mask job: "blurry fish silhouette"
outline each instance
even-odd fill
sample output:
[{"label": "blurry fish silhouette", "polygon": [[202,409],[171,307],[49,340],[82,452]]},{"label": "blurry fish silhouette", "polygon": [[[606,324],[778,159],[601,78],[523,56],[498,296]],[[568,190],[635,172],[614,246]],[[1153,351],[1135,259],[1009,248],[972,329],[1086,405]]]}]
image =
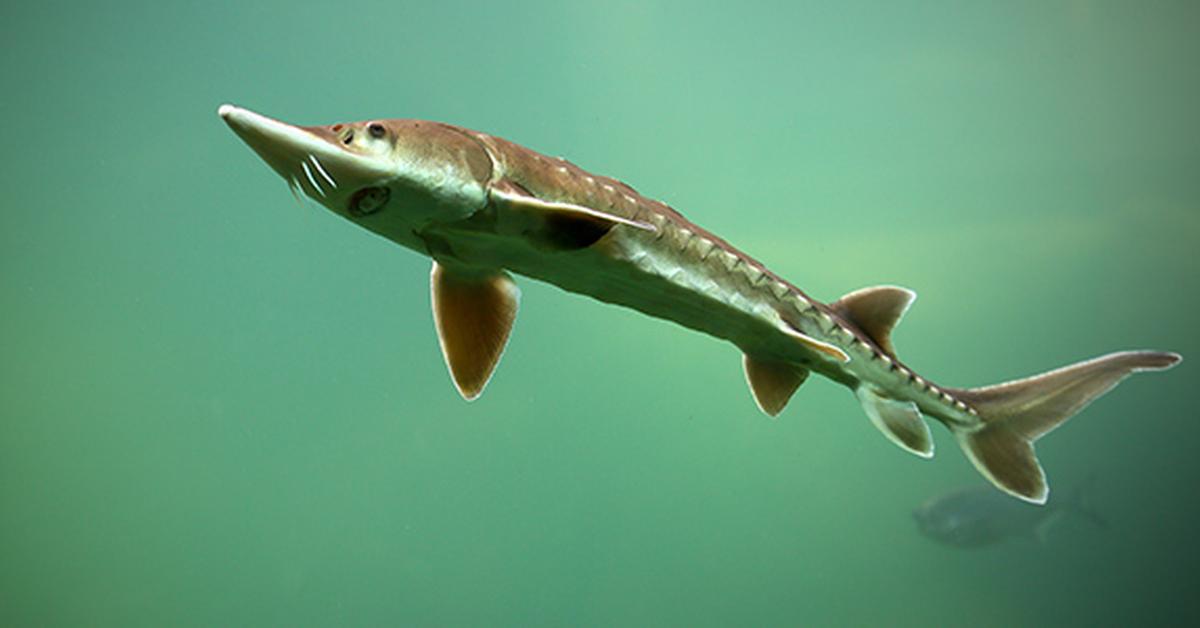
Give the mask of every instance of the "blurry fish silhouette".
[{"label": "blurry fish silhouette", "polygon": [[974,548],[994,545],[1015,538],[1025,538],[1045,542],[1047,531],[1065,516],[1072,515],[1085,519],[1102,528],[1107,528],[1107,522],[1093,507],[1088,498],[1095,480],[1090,478],[1072,490],[1040,507],[1008,499],[985,485],[954,491],[928,500],[912,513],[921,534],[946,545],[961,548]]},{"label": "blurry fish silhouette", "polygon": [[[468,401],[481,395],[507,343],[517,313],[519,293],[510,271],[606,302],[629,307],[733,343],[743,352],[743,371],[759,409],[775,417],[813,370],[853,390],[872,423],[894,444],[923,458],[933,457],[933,441],[923,415],[946,424],[974,466],[998,488],[1027,501],[1044,504],[1049,491],[1033,443],[1135,371],[1168,369],[1181,359],[1176,353],[1124,350],[1032,377],[983,388],[958,389],[934,385],[899,360],[889,335],[916,296],[912,291],[890,285],[860,289],[826,305],[812,298],[724,240],[686,220],[679,212],[615,179],[589,173],[563,159],[550,157],[494,136],[442,123],[401,119],[300,127],[227,104],[217,111],[234,132],[296,190],[357,225],[432,258],[431,302],[441,350],[457,390]],[[842,251],[836,263],[852,262],[855,251]]]}]

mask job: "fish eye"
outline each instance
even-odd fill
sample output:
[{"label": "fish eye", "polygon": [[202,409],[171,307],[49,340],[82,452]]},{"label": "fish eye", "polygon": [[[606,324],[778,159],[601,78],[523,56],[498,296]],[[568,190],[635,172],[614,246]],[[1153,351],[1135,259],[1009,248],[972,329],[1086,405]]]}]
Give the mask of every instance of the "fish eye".
[{"label": "fish eye", "polygon": [[368,131],[371,136],[375,138],[380,138],[384,137],[385,133],[385,129],[381,124],[377,123],[373,123],[368,126]]},{"label": "fish eye", "polygon": [[354,135],[353,130],[349,130],[346,134],[342,141],[344,145],[349,145],[353,141]]}]

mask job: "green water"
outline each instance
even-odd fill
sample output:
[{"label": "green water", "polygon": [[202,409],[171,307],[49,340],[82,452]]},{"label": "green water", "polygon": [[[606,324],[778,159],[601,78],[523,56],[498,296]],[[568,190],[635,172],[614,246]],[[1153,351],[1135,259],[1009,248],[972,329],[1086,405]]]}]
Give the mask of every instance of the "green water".
[{"label": "green water", "polygon": [[[7,3],[1,10],[0,278],[0,624],[8,626],[647,625],[1134,625],[1196,623],[1198,419],[1195,401],[1200,223],[1200,10],[1195,3],[1074,2],[765,4],[713,10],[696,4],[379,2],[310,3]],[[825,380],[809,381],[777,422],[760,416],[745,388],[736,349],[690,331],[528,281],[510,348],[484,397],[468,405],[457,396],[443,367],[428,310],[428,261],[289,195],[284,184],[219,121],[215,108],[228,101],[305,125],[385,116],[431,118],[491,132],[623,180],[671,204],[824,301],[866,284],[899,283],[921,294],[895,338],[903,358],[943,385],[990,384],[1120,348],[1172,349],[1191,359],[1170,373],[1136,376],[1038,446],[1055,491],[1097,475],[1095,502],[1110,528],[1067,519],[1040,544],[1025,540],[961,552],[918,535],[910,511],[929,496],[980,481],[946,432],[935,425],[938,455],[930,462],[905,454],[875,432],[848,391]]]}]

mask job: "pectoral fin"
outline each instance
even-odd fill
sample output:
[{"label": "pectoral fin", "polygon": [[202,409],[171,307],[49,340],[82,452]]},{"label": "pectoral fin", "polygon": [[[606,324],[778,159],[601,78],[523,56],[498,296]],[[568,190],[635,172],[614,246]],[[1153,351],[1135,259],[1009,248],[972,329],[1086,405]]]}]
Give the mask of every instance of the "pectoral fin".
[{"label": "pectoral fin", "polygon": [[475,273],[449,269],[435,261],[431,273],[431,291],[434,319],[442,352],[455,385],[465,400],[472,401],[480,395],[490,378],[504,350],[518,310],[519,290],[511,278],[503,271]]},{"label": "pectoral fin", "polygon": [[931,458],[933,454],[933,442],[928,426],[921,416],[916,405],[912,402],[896,400],[883,396],[867,385],[860,385],[855,392],[872,423],[891,441],[905,450],[924,458]]},{"label": "pectoral fin", "polygon": [[515,182],[503,180],[493,183],[489,191],[491,201],[496,208],[498,229],[502,232],[523,234],[532,237],[536,242],[552,248],[570,250],[584,248],[594,243],[616,226],[621,225],[652,232],[657,230],[653,225],[577,204],[544,200],[537,197]]},{"label": "pectoral fin", "polygon": [[794,393],[809,375],[809,369],[779,362],[759,360],[748,355],[743,355],[743,365],[746,378],[758,407],[769,416],[774,417],[780,413]]}]

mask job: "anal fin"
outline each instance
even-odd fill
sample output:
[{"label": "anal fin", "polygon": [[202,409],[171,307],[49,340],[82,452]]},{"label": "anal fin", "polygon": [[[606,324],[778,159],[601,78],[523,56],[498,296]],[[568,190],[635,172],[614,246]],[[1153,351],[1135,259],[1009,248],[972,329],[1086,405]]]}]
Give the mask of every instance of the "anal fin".
[{"label": "anal fin", "polygon": [[517,313],[520,291],[508,274],[498,270],[479,273],[451,270],[435,261],[431,273],[431,288],[432,306],[440,347],[457,390],[466,400],[471,401],[480,395],[490,378],[505,348]]},{"label": "anal fin", "polygon": [[855,392],[872,423],[891,441],[907,451],[924,458],[932,458],[934,449],[933,441],[927,424],[922,417],[915,403],[887,398],[868,385],[861,385],[856,388]]},{"label": "anal fin", "polygon": [[809,375],[809,369],[781,362],[760,360],[744,354],[743,361],[744,372],[752,393],[759,408],[767,415],[773,417],[777,416],[787,404],[793,394]]}]

